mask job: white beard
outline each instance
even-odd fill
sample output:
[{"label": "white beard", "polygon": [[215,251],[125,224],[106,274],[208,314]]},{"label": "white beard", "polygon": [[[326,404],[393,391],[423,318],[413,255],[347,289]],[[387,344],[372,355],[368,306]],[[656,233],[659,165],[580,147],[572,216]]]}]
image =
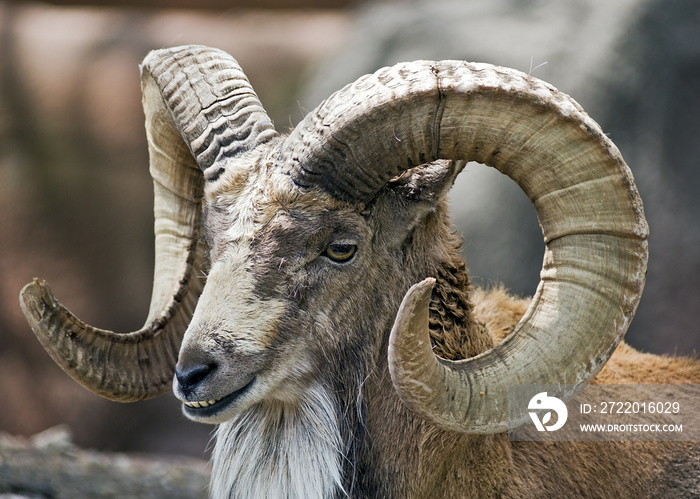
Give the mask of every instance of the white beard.
[{"label": "white beard", "polygon": [[212,460],[211,497],[217,499],[297,498],[301,499],[330,498],[347,495],[342,487],[341,458],[341,438],[333,400],[323,387],[317,386],[306,392],[303,399],[294,404],[278,402],[265,402],[247,409],[230,421],[220,425],[217,430]]}]

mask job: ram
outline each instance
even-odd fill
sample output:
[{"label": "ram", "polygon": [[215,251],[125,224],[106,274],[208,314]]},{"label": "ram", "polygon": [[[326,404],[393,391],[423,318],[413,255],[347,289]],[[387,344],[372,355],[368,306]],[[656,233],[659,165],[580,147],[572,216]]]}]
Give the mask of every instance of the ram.
[{"label": "ram", "polygon": [[[173,389],[189,419],[218,425],[214,450],[211,492],[213,497],[676,497],[700,493],[700,446],[696,443],[593,442],[510,442],[507,431],[530,421],[526,410],[509,414],[508,388],[517,385],[584,386],[589,383],[700,383],[700,364],[695,360],[644,355],[620,343],[638,305],[645,277],[648,229],[632,175],[615,146],[573,100],[545,83],[511,69],[456,61],[403,63],[363,77],[330,97],[285,137],[277,133],[238,64],[227,54],[207,47],[191,46],[153,51],[142,65],[143,102],[155,196],[156,265],[150,313],[142,330],[120,334],[87,326],[57,302],[46,284],[35,280],[23,289],[20,302],[34,332],[57,363],[87,389],[114,400],[135,402]],[[498,290],[473,289],[448,214],[446,194],[467,160],[492,166],[516,181],[534,203],[546,244],[541,281],[530,304]]]}]

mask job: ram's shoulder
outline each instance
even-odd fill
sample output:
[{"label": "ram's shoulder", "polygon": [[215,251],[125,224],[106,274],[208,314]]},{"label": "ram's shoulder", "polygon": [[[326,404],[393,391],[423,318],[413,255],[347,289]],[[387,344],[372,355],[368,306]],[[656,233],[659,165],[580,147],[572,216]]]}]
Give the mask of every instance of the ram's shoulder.
[{"label": "ram's shoulder", "polygon": [[[700,360],[697,356],[681,357],[644,353],[623,342],[618,347],[603,369],[594,379],[593,383],[615,384],[634,383],[656,384],[693,383],[700,383]],[[518,322],[527,310],[531,299],[511,295],[502,285],[488,289],[475,287],[472,299],[476,319],[487,327],[498,343],[512,332]]]},{"label": "ram's shoulder", "polygon": [[474,308],[474,314],[477,321],[485,325],[498,343],[511,333],[528,308],[530,302],[529,298],[518,297],[509,293],[503,285],[487,288],[475,287],[472,297],[472,301]]},{"label": "ram's shoulder", "polygon": [[659,355],[641,352],[623,342],[618,347],[604,368],[594,379],[593,383],[618,384],[632,383],[655,384],[700,383],[700,360],[696,357],[674,357],[666,355]]}]

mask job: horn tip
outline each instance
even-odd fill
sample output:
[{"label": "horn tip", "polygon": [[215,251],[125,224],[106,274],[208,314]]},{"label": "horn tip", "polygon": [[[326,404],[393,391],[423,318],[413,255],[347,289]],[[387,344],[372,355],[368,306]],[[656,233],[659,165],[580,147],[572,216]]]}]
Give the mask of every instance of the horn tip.
[{"label": "horn tip", "polygon": [[[400,305],[389,339],[389,351],[390,365],[399,362],[398,358],[409,352],[411,357],[416,353],[413,349],[406,346],[418,340],[428,340],[428,310],[433,288],[436,282],[435,278],[429,277],[411,286],[405,294]],[[433,350],[427,347],[431,354]]]},{"label": "horn tip", "polygon": [[[404,297],[404,302],[406,307],[412,309],[421,308],[417,306],[422,302],[426,302],[429,303],[433,288],[436,283],[436,279],[433,277],[428,277],[412,286],[407,292]],[[401,306],[404,306],[403,302]]]},{"label": "horn tip", "polygon": [[57,304],[54,296],[50,288],[46,282],[35,277],[34,279],[23,287],[19,294],[21,308],[26,318],[31,322],[40,322],[47,310],[55,308]]},{"label": "horn tip", "polygon": [[412,286],[411,290],[415,288],[417,290],[419,289],[423,291],[428,289],[432,290],[436,282],[436,278],[434,277],[428,277],[413,286]]}]

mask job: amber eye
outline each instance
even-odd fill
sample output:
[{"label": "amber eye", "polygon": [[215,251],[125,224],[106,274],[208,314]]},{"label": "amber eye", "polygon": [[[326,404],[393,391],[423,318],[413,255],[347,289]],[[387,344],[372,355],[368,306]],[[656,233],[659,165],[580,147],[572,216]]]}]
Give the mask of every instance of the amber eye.
[{"label": "amber eye", "polygon": [[331,259],[332,261],[340,263],[344,263],[349,261],[354,255],[357,249],[357,246],[353,244],[343,243],[334,243],[329,246],[325,251],[324,255]]}]

